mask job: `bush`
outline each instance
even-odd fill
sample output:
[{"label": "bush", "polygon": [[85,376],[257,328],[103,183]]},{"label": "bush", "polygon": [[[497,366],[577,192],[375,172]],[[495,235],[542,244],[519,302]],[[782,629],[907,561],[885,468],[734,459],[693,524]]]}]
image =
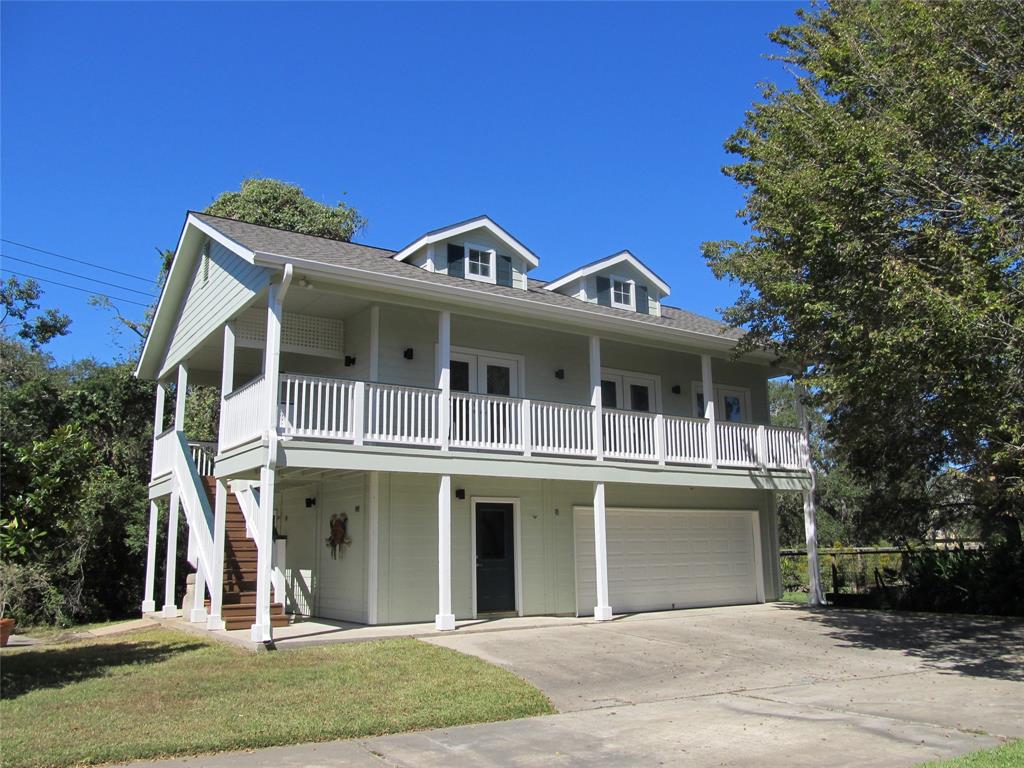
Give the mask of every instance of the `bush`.
[{"label": "bush", "polygon": [[971,550],[960,548],[948,550],[924,550],[907,552],[904,574],[907,585],[900,607],[913,610],[1023,616],[1024,612],[1024,555],[1006,547]]}]

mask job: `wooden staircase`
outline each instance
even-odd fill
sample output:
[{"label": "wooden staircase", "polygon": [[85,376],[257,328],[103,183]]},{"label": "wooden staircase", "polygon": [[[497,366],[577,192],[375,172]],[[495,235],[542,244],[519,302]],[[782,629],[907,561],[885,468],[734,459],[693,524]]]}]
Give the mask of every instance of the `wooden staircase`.
[{"label": "wooden staircase", "polygon": [[[222,615],[227,630],[247,629],[255,622],[256,614],[257,547],[255,541],[247,536],[244,516],[235,496],[229,492],[227,499],[225,525],[225,540]],[[287,626],[289,622],[282,603],[270,603],[271,623],[273,627]],[[212,510],[215,504],[216,481],[214,477],[205,476],[201,478]],[[206,599],[205,603],[208,609],[211,602]]]}]

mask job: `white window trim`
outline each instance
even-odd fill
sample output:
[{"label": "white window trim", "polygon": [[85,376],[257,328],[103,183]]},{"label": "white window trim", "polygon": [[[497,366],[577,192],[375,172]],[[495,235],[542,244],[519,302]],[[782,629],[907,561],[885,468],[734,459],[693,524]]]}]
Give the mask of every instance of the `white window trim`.
[{"label": "white window trim", "polygon": [[[610,285],[609,284],[610,298],[610,304],[612,307],[636,311],[636,285],[634,280],[615,275],[609,275]],[[615,297],[615,282],[625,283],[629,288],[629,303],[624,303],[618,302]]]},{"label": "white window trim", "polygon": [[[464,265],[463,272],[466,279],[492,284],[496,284],[496,250],[487,246],[466,242],[464,245]],[[469,267],[469,254],[470,250],[475,250],[487,254],[489,259],[489,276],[484,276],[471,274]]]},{"label": "white window trim", "polygon": [[[713,384],[716,412],[716,421],[725,422],[724,415],[724,402],[723,397],[726,393],[740,395],[743,400],[744,413],[746,418],[740,422],[730,422],[734,423],[754,423],[751,407],[751,389],[744,387],[721,384]],[[691,402],[695,418],[704,418],[704,413],[698,411],[698,394],[703,394],[703,384],[699,381],[693,381]]]},{"label": "white window trim", "polygon": [[663,413],[662,409],[661,388],[661,379],[660,375],[627,370],[601,367],[601,380],[618,379],[619,386],[619,396],[623,401],[616,410],[631,410],[625,407],[625,391],[626,383],[630,380],[638,380],[644,383],[650,382],[652,386],[651,414]]},{"label": "white window trim", "polygon": [[477,595],[476,529],[476,504],[481,503],[507,503],[513,505],[513,542],[514,550],[515,594],[515,611],[519,617],[524,615],[522,591],[520,498],[511,497],[497,497],[473,496],[470,500],[470,517],[471,527],[470,536],[471,550],[470,554],[472,615],[473,620],[478,618]]}]

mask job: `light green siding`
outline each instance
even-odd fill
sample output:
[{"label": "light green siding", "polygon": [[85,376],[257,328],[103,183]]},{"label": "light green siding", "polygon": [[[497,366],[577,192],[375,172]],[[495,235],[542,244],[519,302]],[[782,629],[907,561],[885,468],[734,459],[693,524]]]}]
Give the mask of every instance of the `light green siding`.
[{"label": "light green siding", "polygon": [[206,265],[201,254],[196,260],[188,290],[183,299],[179,317],[169,342],[160,376],[165,375],[170,368],[183,360],[212,333],[250,303],[256,295],[265,289],[269,283],[271,271],[250,264],[218,243],[211,242],[209,248],[209,260]]},{"label": "light green siding", "polygon": [[[459,620],[472,616],[472,586],[471,511],[473,498],[517,498],[520,511],[520,551],[523,609],[526,615],[574,613],[575,607],[575,561],[573,527],[573,507],[593,504],[593,486],[587,483],[452,476],[452,489],[464,489],[466,498],[452,501],[452,564],[453,610]],[[432,621],[437,607],[437,476],[382,472],[380,503],[380,572],[378,592],[378,622],[385,623]],[[777,528],[771,496],[768,492],[721,489],[674,489],[659,487],[608,485],[607,494],[608,506],[683,509],[759,510],[766,599],[779,598]]]}]

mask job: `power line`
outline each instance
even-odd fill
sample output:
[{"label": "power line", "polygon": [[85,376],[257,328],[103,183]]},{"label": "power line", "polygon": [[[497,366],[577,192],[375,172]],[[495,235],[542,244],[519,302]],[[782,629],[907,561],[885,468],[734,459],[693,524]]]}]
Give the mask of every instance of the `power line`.
[{"label": "power line", "polygon": [[0,241],[48,255],[115,273],[127,277],[143,281],[151,284],[154,282],[152,278],[147,278],[124,272],[115,269],[72,257],[67,256],[4,238],[0,238]]},{"label": "power line", "polygon": [[16,271],[3,267],[0,271],[6,272],[21,277],[63,287],[98,296],[114,301],[120,301],[136,305],[148,309],[149,305],[135,300],[112,296],[71,285],[50,279],[37,277]]},{"label": "power line", "polygon": [[87,280],[123,290],[155,298],[152,293],[147,292],[116,284],[68,271],[46,265],[40,263],[6,254],[0,254],[0,258],[10,259],[34,266],[49,270],[74,277]]}]

